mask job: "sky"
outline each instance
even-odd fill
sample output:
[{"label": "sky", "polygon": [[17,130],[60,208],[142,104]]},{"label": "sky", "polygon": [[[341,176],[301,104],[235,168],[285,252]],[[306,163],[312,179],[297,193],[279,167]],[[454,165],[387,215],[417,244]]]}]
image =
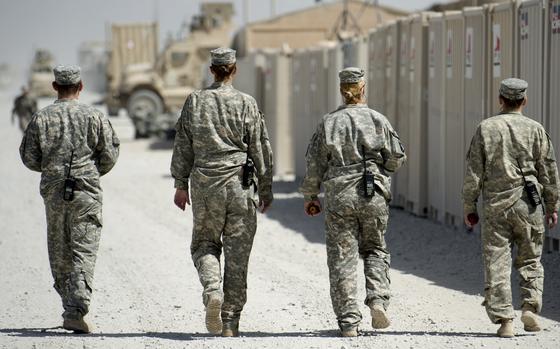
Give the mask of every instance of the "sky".
[{"label": "sky", "polygon": [[[0,63],[7,63],[21,70],[30,66],[35,48],[48,48],[53,54],[57,63],[73,64],[77,63],[78,46],[85,41],[105,41],[106,29],[112,22],[122,23],[152,21],[157,18],[160,24],[160,34],[163,40],[168,33],[177,34],[184,22],[188,22],[192,15],[198,13],[201,2],[213,0],[0,0]],[[246,0],[249,4],[248,21],[262,20],[271,17],[271,3],[276,2],[276,15],[315,5],[315,0]],[[380,4],[411,11],[423,9],[435,2],[434,0],[379,0]],[[243,0],[229,0],[234,3],[237,25],[243,24]],[[322,0],[327,3],[336,0]]]}]

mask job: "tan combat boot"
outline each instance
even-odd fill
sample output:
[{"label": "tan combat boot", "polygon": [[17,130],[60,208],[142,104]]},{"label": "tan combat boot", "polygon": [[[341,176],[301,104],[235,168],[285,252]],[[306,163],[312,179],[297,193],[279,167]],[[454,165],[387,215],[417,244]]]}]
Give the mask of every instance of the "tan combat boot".
[{"label": "tan combat boot", "polygon": [[511,338],[515,336],[514,331],[513,320],[511,319],[503,319],[500,321],[501,325],[497,332],[497,336],[504,338]]},{"label": "tan combat boot", "polygon": [[221,315],[222,299],[218,297],[214,296],[214,297],[210,296],[206,307],[206,311],[205,322],[207,330],[212,334],[217,335],[222,334],[222,324]]},{"label": "tan combat boot", "polygon": [[382,329],[386,328],[390,326],[390,321],[385,310],[383,306],[379,304],[374,304],[371,308],[372,323],[372,327],[375,329]]},{"label": "tan combat boot", "polygon": [[341,336],[344,337],[357,337],[358,333],[357,328],[351,328],[353,329],[349,329],[343,330],[341,332]]},{"label": "tan combat boot", "polygon": [[63,324],[63,328],[67,330],[73,331],[78,334],[86,334],[90,333],[93,329],[93,327],[80,316],[78,319],[64,319]]},{"label": "tan combat boot", "polygon": [[221,333],[222,337],[237,337],[239,336],[239,332],[238,327],[239,329],[239,324],[238,320],[234,320],[232,321],[228,321],[223,323],[223,328]]},{"label": "tan combat boot", "polygon": [[539,323],[537,315],[531,310],[533,309],[523,308],[522,313],[521,320],[524,325],[524,330],[530,332],[536,332],[541,331],[541,327]]}]

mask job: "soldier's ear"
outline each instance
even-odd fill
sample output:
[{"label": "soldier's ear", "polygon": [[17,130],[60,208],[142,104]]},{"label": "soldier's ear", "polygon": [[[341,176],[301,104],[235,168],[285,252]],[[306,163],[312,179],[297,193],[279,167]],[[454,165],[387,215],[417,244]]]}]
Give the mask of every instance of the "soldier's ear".
[{"label": "soldier's ear", "polygon": [[52,84],[53,89],[58,92],[58,85],[56,84],[57,83],[53,81]]},{"label": "soldier's ear", "polygon": [[78,91],[81,92],[83,90],[84,86],[82,81],[79,82]]},{"label": "soldier's ear", "polygon": [[528,97],[526,97],[528,96],[524,97],[524,102],[523,100],[522,106],[526,106],[528,102]]}]

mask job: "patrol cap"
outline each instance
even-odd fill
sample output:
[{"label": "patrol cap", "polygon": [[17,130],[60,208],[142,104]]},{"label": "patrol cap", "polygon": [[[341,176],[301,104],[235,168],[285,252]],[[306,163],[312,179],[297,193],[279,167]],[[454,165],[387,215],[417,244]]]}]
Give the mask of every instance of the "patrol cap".
[{"label": "patrol cap", "polygon": [[523,80],[515,78],[509,78],[502,81],[500,85],[500,89],[499,92],[501,96],[510,100],[520,100],[526,98],[526,91],[528,87],[528,83]]},{"label": "patrol cap", "polygon": [[81,71],[80,67],[72,65],[58,65],[53,69],[55,81],[58,85],[73,85],[79,83],[81,80],[81,74],[80,76]]},{"label": "patrol cap", "polygon": [[340,84],[341,83],[356,83],[360,82],[365,80],[364,79],[365,73],[363,69],[355,67],[351,67],[343,69],[339,73]]},{"label": "patrol cap", "polygon": [[212,65],[217,65],[215,66],[223,65],[227,65],[234,64],[236,61],[236,51],[232,49],[228,48],[221,47],[215,49],[210,52],[211,54],[211,59]]}]

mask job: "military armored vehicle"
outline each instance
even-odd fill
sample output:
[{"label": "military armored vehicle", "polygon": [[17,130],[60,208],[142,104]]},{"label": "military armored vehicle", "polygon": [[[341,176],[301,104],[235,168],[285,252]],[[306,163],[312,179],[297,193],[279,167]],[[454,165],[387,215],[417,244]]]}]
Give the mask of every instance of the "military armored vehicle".
[{"label": "military armored vehicle", "polygon": [[52,70],[54,67],[54,59],[52,55],[48,50],[42,49],[38,49],[35,53],[33,61],[30,68],[28,85],[29,83],[29,90],[32,95],[39,97],[52,97],[57,95],[52,86],[53,79]]},{"label": "military armored vehicle", "polygon": [[231,3],[201,3],[201,13],[193,17],[185,37],[168,41],[161,53],[157,54],[158,27],[156,23],[139,25],[135,28],[128,28],[113,26],[112,52],[110,58],[108,80],[108,102],[109,110],[112,114],[120,108],[126,109],[134,124],[136,138],[142,138],[161,130],[160,123],[167,119],[164,115],[175,118],[189,93],[193,90],[201,87],[205,69],[208,69],[210,50],[220,46],[229,46],[231,39],[233,8]]}]

